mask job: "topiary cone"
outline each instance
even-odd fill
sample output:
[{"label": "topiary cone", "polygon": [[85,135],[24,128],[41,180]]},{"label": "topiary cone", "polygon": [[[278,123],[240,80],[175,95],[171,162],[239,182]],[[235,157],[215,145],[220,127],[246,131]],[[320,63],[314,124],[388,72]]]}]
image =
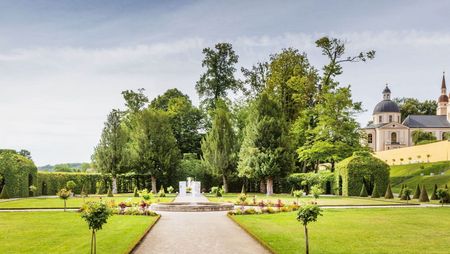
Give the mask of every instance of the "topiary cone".
[{"label": "topiary cone", "polygon": [[405,184],[401,192],[401,194],[400,199],[403,200],[410,200],[410,196],[408,195],[407,197],[405,194],[405,190],[407,187],[407,185]]},{"label": "topiary cone", "polygon": [[138,189],[136,186],[134,189],[134,197],[139,197]]},{"label": "topiary cone", "polygon": [[439,198],[437,196],[437,184],[435,184],[434,187],[432,194],[430,198],[432,200],[439,200]]},{"label": "topiary cone", "polygon": [[384,199],[393,199],[394,197],[393,192],[392,194],[391,184],[389,183],[384,197],[386,198]]},{"label": "topiary cone", "polygon": [[108,188],[107,197],[113,197],[112,190],[111,192],[111,188]]},{"label": "topiary cone", "polygon": [[413,199],[417,199],[419,198],[421,193],[419,184],[417,184],[415,192],[413,196]]},{"label": "topiary cone", "polygon": [[428,202],[430,201],[426,190],[425,185],[423,185],[421,191],[419,199],[419,202]]},{"label": "topiary cone", "polygon": [[360,194],[360,197],[368,197],[367,189],[366,188],[365,184],[363,184],[362,187]]},{"label": "topiary cone", "polygon": [[9,199],[9,197],[6,187],[6,185],[4,185],[2,190],[0,194],[0,199]]},{"label": "topiary cone", "polygon": [[403,195],[403,191],[405,187],[404,183],[403,185],[402,183],[401,189],[399,193],[399,197],[400,199]]},{"label": "topiary cone", "polygon": [[380,195],[377,188],[377,184],[375,183],[373,188],[371,197],[374,198],[380,198]]}]

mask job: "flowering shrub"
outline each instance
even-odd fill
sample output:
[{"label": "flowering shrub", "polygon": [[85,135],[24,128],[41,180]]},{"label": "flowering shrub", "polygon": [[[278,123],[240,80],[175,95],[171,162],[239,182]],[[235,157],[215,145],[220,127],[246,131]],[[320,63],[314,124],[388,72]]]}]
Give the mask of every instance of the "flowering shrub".
[{"label": "flowering shrub", "polygon": [[143,199],[147,201],[151,199],[152,198],[152,194],[148,192],[148,190],[147,189],[143,189],[140,193],[140,195]]}]

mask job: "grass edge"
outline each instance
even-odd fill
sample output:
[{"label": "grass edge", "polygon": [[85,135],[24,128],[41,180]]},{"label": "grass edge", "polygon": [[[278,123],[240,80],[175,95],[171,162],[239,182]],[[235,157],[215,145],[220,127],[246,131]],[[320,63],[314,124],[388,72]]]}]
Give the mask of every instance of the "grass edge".
[{"label": "grass edge", "polygon": [[132,246],[129,249],[128,247],[127,251],[123,253],[125,254],[129,254],[134,252],[141,243],[143,240],[150,232],[153,228],[159,221],[161,217],[161,215],[158,215],[157,219],[151,224],[137,240],[133,242]]}]

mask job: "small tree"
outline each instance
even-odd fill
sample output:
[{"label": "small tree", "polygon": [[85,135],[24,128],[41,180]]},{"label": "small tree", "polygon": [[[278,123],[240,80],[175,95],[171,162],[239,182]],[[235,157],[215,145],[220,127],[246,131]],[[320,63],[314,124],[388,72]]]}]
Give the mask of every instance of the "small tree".
[{"label": "small tree", "polygon": [[402,158],[400,158],[401,166],[403,163],[404,159]]},{"label": "small tree", "polygon": [[0,199],[9,199],[9,195],[7,191],[7,187],[8,186],[4,185],[2,190],[0,194]]},{"label": "small tree", "polygon": [[106,204],[97,202],[88,202],[84,208],[83,212],[82,212],[81,216],[88,224],[90,230],[92,230],[91,243],[91,254],[96,254],[96,232],[102,229],[102,226],[107,223],[108,218],[110,217],[112,213]]},{"label": "small tree", "polygon": [[449,195],[450,197],[448,190],[444,188],[439,188],[436,193],[438,198],[439,198],[440,202],[442,205],[443,207],[444,203],[445,203],[449,201]]},{"label": "small tree", "polygon": [[73,195],[74,194],[75,194],[74,190],[77,184],[73,181],[71,180],[66,183],[67,190],[71,191]]},{"label": "small tree", "polygon": [[311,193],[315,199],[316,200],[318,199],[323,192],[322,188],[318,185],[315,185],[311,187]]},{"label": "small tree", "polygon": [[71,191],[66,189],[67,188],[62,188],[57,194],[57,195],[59,198],[64,200],[64,211],[66,211],[66,203],[67,201],[71,195],[72,194]]},{"label": "small tree", "polygon": [[412,190],[410,188],[406,187],[403,189],[402,200],[406,200],[407,202],[408,205],[408,201],[411,199],[410,196],[412,192]]},{"label": "small tree", "polygon": [[309,254],[309,247],[308,230],[307,226],[310,222],[314,222],[317,221],[318,216],[322,216],[321,212],[323,211],[316,205],[307,205],[300,207],[300,208],[297,214],[297,220],[301,222],[302,223],[304,227],[305,237],[306,247],[305,245],[306,250],[306,254]]},{"label": "small tree", "polygon": [[386,198],[384,199],[392,199],[394,198],[391,187],[391,184],[389,183],[384,197]]},{"label": "small tree", "polygon": [[429,154],[425,155],[427,156],[427,161],[429,164],[430,160],[431,155]]},{"label": "small tree", "polygon": [[417,155],[417,158],[420,163],[421,155]]},{"label": "small tree", "polygon": [[413,157],[408,157],[409,163],[410,164],[411,164],[412,158]]},{"label": "small tree", "polygon": [[417,184],[416,189],[413,196],[413,199],[417,199],[419,198],[421,193],[419,184]]},{"label": "small tree", "polygon": [[368,194],[365,184],[363,184],[360,192],[360,197],[368,197]]},{"label": "small tree", "polygon": [[393,159],[392,158],[392,163],[393,161],[392,165],[395,165],[395,161],[397,160]]},{"label": "small tree", "polygon": [[299,202],[299,197],[300,199],[303,195],[303,191],[299,190],[295,190],[294,192],[293,190],[293,195],[296,199],[297,205]]},{"label": "small tree", "polygon": [[419,202],[428,202],[430,201],[426,190],[425,185],[422,185],[422,188],[420,193]]},{"label": "small tree", "polygon": [[432,194],[430,198],[432,200],[439,200],[439,198],[437,196],[437,188],[438,190],[437,184],[435,184],[433,190]]},{"label": "small tree", "polygon": [[173,193],[174,189],[172,186],[168,186],[170,187],[167,187],[167,191],[169,194]]},{"label": "small tree", "polygon": [[380,198],[380,195],[377,188],[377,184],[375,182],[372,192],[371,197],[374,198]]},{"label": "small tree", "polygon": [[30,186],[29,187],[29,191],[33,194],[31,195],[36,196],[37,188],[36,186],[32,185]]}]

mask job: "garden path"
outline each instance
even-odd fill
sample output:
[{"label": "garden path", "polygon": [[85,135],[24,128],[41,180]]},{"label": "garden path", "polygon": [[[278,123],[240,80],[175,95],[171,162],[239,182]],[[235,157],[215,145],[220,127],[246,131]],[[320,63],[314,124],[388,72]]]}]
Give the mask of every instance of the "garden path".
[{"label": "garden path", "polygon": [[[257,253],[259,254],[270,253],[263,247],[226,216],[226,212],[160,212],[161,218],[148,235],[143,240],[134,252],[137,254],[156,253],[161,254],[178,253],[176,254],[191,253],[227,254],[232,253],[252,254]],[[199,197],[193,197],[189,196],[176,198],[175,202],[209,202],[203,195]]]}]

